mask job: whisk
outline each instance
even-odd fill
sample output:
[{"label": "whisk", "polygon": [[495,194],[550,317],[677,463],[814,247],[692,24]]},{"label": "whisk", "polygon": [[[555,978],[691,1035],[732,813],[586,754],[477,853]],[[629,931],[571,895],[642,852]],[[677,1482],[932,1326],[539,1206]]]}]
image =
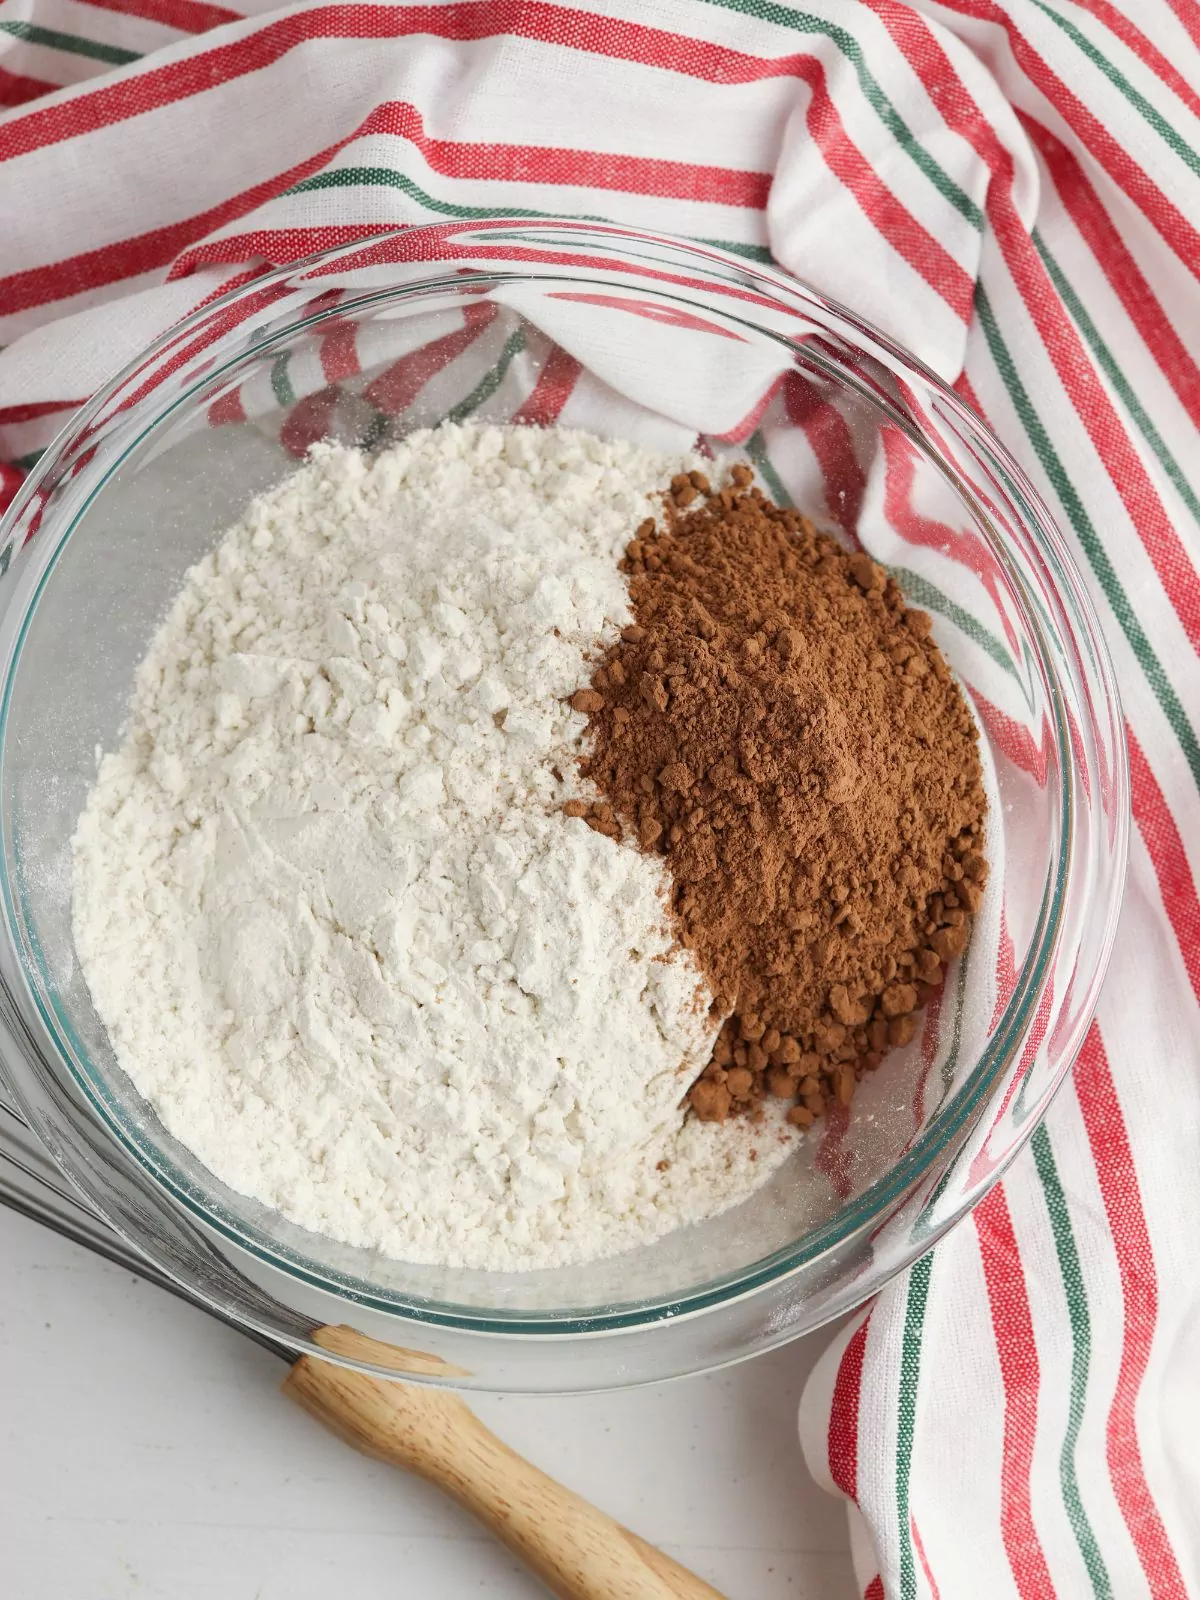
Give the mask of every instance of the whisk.
[{"label": "whisk", "polygon": [[[422,1475],[456,1500],[524,1561],[559,1600],[722,1600],[709,1585],[519,1457],[489,1431],[460,1399],[446,1390],[376,1379],[328,1361],[301,1356],[256,1330],[241,1326],[191,1295],[116,1234],[62,1176],[0,1086],[0,1203],[136,1274],[241,1332],[290,1364],[283,1392],[358,1450]],[[319,1329],[315,1338],[333,1352],[353,1349],[353,1329]]]}]

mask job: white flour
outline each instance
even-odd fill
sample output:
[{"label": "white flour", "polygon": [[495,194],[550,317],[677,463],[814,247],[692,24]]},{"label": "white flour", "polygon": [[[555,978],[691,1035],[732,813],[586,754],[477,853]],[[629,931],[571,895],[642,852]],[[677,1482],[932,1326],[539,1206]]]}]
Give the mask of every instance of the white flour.
[{"label": "white flour", "polygon": [[778,1133],[684,1122],[678,1102],[709,1053],[708,994],[687,954],[670,951],[662,864],[563,816],[585,721],[564,699],[588,677],[586,662],[630,617],[618,554],[673,473],[694,463],[573,432],[447,426],[417,434],[373,461],[331,445],[255,506],[212,555],[194,567],[141,667],[121,749],[105,756],[75,839],[75,937],[90,989],[120,1061],[172,1131],[223,1180],[312,1230],[413,1261],[502,1269],[555,1265],[609,1254],[735,1204],[767,1176],[788,1149]]}]

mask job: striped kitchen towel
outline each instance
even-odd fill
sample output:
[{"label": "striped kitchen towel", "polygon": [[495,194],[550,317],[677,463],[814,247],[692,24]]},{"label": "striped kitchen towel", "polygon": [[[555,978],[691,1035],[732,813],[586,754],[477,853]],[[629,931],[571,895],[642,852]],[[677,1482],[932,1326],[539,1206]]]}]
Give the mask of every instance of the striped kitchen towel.
[{"label": "striped kitchen towel", "polygon": [[[172,321],[247,273],[389,225],[528,212],[606,217],[770,255],[919,349],[990,421],[1030,471],[1072,542],[1114,652],[1127,714],[1136,825],[1127,902],[1110,979],[1076,1072],[1021,1159],[968,1220],[843,1331],[808,1385],[800,1428],[810,1469],[848,1502],[861,1590],[873,1599],[1200,1596],[1200,678],[1200,292],[1200,9],[1194,0],[803,0],[598,0],[586,10],[548,0],[316,0],[279,9],[266,0],[0,0],[0,309],[0,504],[74,405]],[[865,494],[867,470],[814,416],[810,441],[843,518]],[[571,375],[564,373],[553,409],[570,421]]]}]

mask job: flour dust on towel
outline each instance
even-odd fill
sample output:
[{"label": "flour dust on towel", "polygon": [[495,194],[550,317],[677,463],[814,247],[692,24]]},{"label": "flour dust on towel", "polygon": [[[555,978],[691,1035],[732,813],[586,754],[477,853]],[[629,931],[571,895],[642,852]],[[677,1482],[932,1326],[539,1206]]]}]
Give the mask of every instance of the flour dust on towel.
[{"label": "flour dust on towel", "polygon": [[546,1267],[608,1256],[738,1203],[781,1163],[794,1139],[777,1116],[756,1132],[686,1119],[680,1102],[713,1050],[712,998],[693,960],[670,935],[664,862],[563,813],[571,797],[595,798],[577,772],[587,718],[569,700],[631,615],[618,557],[673,475],[700,464],[570,430],[447,426],[418,433],[373,458],[326,443],[192,569],[140,668],[120,748],[104,756],[75,838],[75,938],[90,990],[120,1062],[172,1132],[222,1180],[312,1231],[417,1262],[490,1269]]}]

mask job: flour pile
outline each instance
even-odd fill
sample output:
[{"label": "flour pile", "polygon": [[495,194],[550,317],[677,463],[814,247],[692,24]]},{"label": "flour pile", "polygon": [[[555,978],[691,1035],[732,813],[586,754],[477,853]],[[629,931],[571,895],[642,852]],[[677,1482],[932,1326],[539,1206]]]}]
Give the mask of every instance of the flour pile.
[{"label": "flour pile", "polygon": [[120,750],[105,755],[75,838],[75,941],[91,991],[119,1060],[174,1134],[225,1182],[314,1231],[411,1261],[494,1269],[543,1267],[600,1258],[731,1206],[757,1187],[789,1150],[783,1136],[686,1122],[679,1102],[711,1053],[710,997],[689,955],[671,945],[664,864],[561,813],[567,797],[592,798],[575,771],[586,719],[566,702],[630,614],[618,556],[673,474],[698,464],[565,430],[448,426],[417,434],[375,458],[325,444],[192,570],[140,669]]}]

